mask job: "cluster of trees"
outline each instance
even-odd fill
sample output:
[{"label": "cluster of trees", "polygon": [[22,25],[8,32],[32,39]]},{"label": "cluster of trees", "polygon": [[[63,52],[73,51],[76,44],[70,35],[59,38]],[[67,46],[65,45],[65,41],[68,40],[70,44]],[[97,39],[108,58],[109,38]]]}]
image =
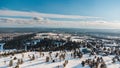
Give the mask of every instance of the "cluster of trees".
[{"label": "cluster of trees", "polygon": [[92,59],[86,59],[86,60],[81,62],[81,64],[84,68],[85,65],[89,65],[90,68],[107,68],[107,67],[102,57],[96,57],[96,56]]},{"label": "cluster of trees", "polygon": [[23,49],[24,48],[23,44],[24,46],[25,42],[31,40],[32,37],[36,35],[34,34],[26,34],[28,35],[23,35],[16,37],[15,37],[11,40],[5,42],[4,48],[7,49]]},{"label": "cluster of trees", "polygon": [[67,41],[65,41],[61,39],[61,40],[48,39],[44,38],[46,39],[43,39],[38,43],[34,46],[30,46],[31,48],[35,50],[39,50],[40,49],[42,51],[59,51],[66,50],[70,51],[74,49],[79,48],[81,43],[77,42]]},{"label": "cluster of trees", "polygon": [[30,39],[36,35],[34,34],[26,34],[28,35],[23,35],[16,37],[15,37],[11,40],[5,42],[4,49],[17,49],[18,50],[25,49],[25,47],[26,45],[29,51],[30,50],[34,50],[49,51],[56,51],[60,50],[58,51],[63,50],[71,50],[77,48],[79,48],[81,43],[69,41],[67,41],[60,39],[62,40],[57,40],[45,38],[46,39],[40,39],[40,43],[39,41],[36,45],[32,45],[27,46],[27,45],[26,42],[29,42],[34,40],[35,39]]},{"label": "cluster of trees", "polygon": [[16,54],[25,53],[27,51],[23,50],[17,50],[17,51],[5,52],[1,53],[0,56],[1,57],[7,57],[11,55],[14,56]]},{"label": "cluster of trees", "polygon": [[[13,68],[19,68],[19,65],[24,63],[23,58],[23,57],[20,59],[19,59],[16,57],[13,56],[10,58],[15,57],[9,61],[9,65],[7,66],[11,67],[14,66],[15,65],[16,66]],[[17,60],[16,65],[15,64],[14,61],[15,60]]]}]

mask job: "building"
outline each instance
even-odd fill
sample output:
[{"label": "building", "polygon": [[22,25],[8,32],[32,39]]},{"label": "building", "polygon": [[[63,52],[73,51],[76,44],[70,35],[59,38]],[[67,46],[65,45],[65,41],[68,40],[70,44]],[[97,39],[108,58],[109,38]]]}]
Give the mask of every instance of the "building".
[{"label": "building", "polygon": [[0,51],[3,51],[5,49],[3,47],[5,43],[0,43]]}]

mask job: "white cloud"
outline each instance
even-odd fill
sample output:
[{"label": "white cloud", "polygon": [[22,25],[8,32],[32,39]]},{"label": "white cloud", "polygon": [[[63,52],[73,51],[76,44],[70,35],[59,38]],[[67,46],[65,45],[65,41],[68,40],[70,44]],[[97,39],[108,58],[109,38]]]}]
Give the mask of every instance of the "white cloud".
[{"label": "white cloud", "polygon": [[54,14],[48,14],[44,13],[32,12],[21,11],[9,10],[0,10],[0,16],[21,16],[34,17],[39,17],[52,18],[63,18],[76,19],[82,19],[95,18],[100,18],[98,17],[86,16],[72,15],[68,15]]},{"label": "white cloud", "polygon": [[0,26],[16,26],[23,27],[24,26],[29,27],[27,26],[32,27],[32,26],[37,27],[41,26],[50,27],[63,27],[68,28],[68,27],[72,28],[70,27],[75,28],[97,28],[102,29],[106,28],[115,29],[120,29],[119,25],[120,27],[120,23],[104,21],[61,21],[46,19],[42,18],[38,19],[40,18],[36,19],[34,19],[30,18],[32,19],[28,19],[14,18],[0,18],[0,21],[1,25]]},{"label": "white cloud", "polygon": [[72,28],[70,27],[75,28],[92,28],[95,29],[93,28],[102,29],[120,29],[119,25],[120,27],[120,23],[111,22],[105,21],[53,21],[51,22],[56,23],[57,27],[68,27]]},{"label": "white cloud", "polygon": [[[15,27],[34,27],[32,26],[37,27],[41,26],[50,27],[67,27],[65,28],[69,27],[72,28],[70,27],[75,28],[97,28],[102,29],[106,28],[115,29],[113,28],[117,29],[120,29],[120,23],[119,23],[120,21],[115,21],[111,22],[103,20],[99,20],[95,19],[99,17],[84,16],[70,15],[51,14],[49,14],[34,12],[25,12],[21,11],[5,10],[0,10],[0,27],[4,26],[8,26],[9,28],[9,26],[13,27],[17,26]],[[67,18],[72,19],[85,19],[87,20],[79,21],[67,21],[69,20],[65,21],[52,20],[49,18],[63,18],[67,19],[65,18],[69,19]],[[8,16],[17,16],[30,17],[32,18],[14,18]],[[90,21],[86,19],[91,18],[95,20]],[[3,16],[7,16],[9,17],[1,17]]]}]

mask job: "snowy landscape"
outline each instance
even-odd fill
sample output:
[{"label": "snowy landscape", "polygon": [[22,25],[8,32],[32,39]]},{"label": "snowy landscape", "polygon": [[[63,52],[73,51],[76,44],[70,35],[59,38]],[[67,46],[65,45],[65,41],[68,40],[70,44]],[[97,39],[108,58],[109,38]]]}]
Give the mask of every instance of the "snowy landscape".
[{"label": "snowy landscape", "polygon": [[[81,58],[76,58],[74,59],[71,55],[72,52],[66,52],[66,55],[65,60],[60,60],[59,57],[57,57],[55,58],[56,53],[60,53],[58,52],[53,52],[51,55],[52,59],[56,60],[55,61],[54,63],[52,60],[49,60],[49,62],[46,62],[46,56],[49,56],[49,52],[42,52],[46,55],[42,56],[41,57],[39,52],[38,52],[25,52],[27,53],[17,54],[13,56],[5,57],[6,58],[2,57],[1,56],[0,62],[1,60],[0,67],[1,68],[16,68],[18,67],[14,67],[17,65],[18,59],[22,59],[23,61],[23,63],[19,65],[19,68],[90,68],[87,63],[86,65],[85,63],[85,66],[83,67],[81,63],[81,62],[87,60],[85,59],[90,59],[94,60],[92,59],[96,60],[95,56],[88,57],[90,56],[87,54],[83,55],[83,57]],[[111,59],[115,56],[110,55],[112,56],[104,56],[103,59],[107,66],[107,68],[120,68],[120,62],[112,63]],[[13,60],[13,66],[9,67],[10,61],[10,59],[11,61],[14,57],[18,58],[15,60]],[[33,54],[35,57],[35,59],[33,60],[30,59],[28,55],[32,56]],[[63,65],[65,62],[66,59],[68,62],[65,67]],[[97,55],[97,57],[101,57],[103,56]],[[98,68],[100,68],[100,64],[99,63]],[[23,54],[24,56],[24,57],[22,56]]]},{"label": "snowy landscape", "polygon": [[[105,39],[97,39],[97,38],[85,35],[83,36],[75,34],[61,33],[53,33],[49,32],[47,33],[37,33],[30,38],[29,41],[26,41],[22,39],[20,40],[24,41],[23,46],[22,44],[23,48],[22,49],[18,47],[17,46],[18,50],[16,49],[8,49],[9,47],[6,49],[6,44],[1,42],[0,63],[0,68],[120,68],[120,48],[119,43],[112,39],[113,40]],[[18,38],[14,38],[13,41],[18,40],[19,36]],[[12,46],[10,41],[8,43],[7,44],[10,42],[10,45],[8,46]],[[13,44],[17,45],[16,43]],[[26,38],[26,35],[25,36]],[[21,36],[20,37],[21,39]],[[50,46],[47,46],[48,45]]]},{"label": "snowy landscape", "polygon": [[0,68],[120,68],[120,0],[0,0]]}]

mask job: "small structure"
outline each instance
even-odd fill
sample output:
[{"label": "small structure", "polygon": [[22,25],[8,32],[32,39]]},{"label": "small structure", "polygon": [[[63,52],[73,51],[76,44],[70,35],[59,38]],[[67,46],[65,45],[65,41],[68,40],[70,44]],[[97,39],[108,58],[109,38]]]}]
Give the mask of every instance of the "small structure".
[{"label": "small structure", "polygon": [[4,48],[3,47],[5,43],[0,43],[0,51],[3,51]]},{"label": "small structure", "polygon": [[91,50],[86,48],[83,48],[82,51],[84,54],[92,52],[91,51]]}]

